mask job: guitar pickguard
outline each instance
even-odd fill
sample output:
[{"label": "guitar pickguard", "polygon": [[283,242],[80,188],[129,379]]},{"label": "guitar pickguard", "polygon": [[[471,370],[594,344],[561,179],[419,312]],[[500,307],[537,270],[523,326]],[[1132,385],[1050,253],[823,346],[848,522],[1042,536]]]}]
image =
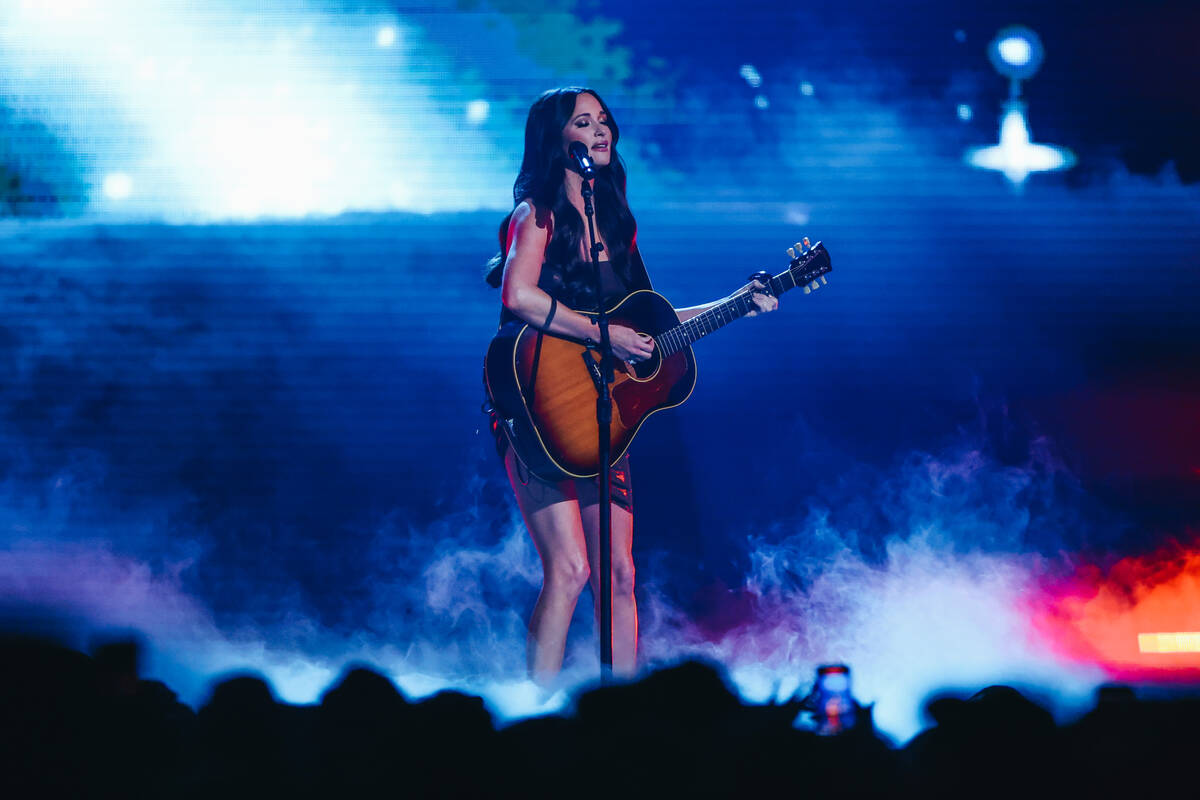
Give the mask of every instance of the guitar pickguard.
[{"label": "guitar pickguard", "polygon": [[672,396],[676,391],[676,384],[687,374],[688,366],[686,355],[682,352],[674,354],[663,361],[659,369],[647,380],[638,380],[631,378],[617,382],[613,388],[613,400],[616,411],[625,427],[636,428],[642,419],[657,408],[668,405],[677,405],[683,401],[690,392],[691,386],[681,400],[672,403]]}]

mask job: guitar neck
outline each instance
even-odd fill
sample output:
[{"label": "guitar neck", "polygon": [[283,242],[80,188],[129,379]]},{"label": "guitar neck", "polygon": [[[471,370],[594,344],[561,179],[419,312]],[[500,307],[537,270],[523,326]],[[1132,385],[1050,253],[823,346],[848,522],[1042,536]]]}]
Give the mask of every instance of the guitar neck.
[{"label": "guitar neck", "polygon": [[[757,309],[752,299],[752,292],[748,290],[734,295],[657,336],[656,340],[664,358],[678,351],[700,339]],[[793,270],[788,270],[770,279],[769,286],[771,293],[777,296],[798,286]]]}]

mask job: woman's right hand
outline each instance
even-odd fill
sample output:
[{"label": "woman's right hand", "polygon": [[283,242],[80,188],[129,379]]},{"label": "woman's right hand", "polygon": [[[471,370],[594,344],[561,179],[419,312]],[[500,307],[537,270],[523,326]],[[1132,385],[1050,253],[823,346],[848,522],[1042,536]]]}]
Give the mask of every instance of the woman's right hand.
[{"label": "woman's right hand", "polygon": [[647,360],[652,353],[655,345],[653,338],[620,324],[609,324],[609,335],[614,355],[620,360],[632,363],[636,363]]}]

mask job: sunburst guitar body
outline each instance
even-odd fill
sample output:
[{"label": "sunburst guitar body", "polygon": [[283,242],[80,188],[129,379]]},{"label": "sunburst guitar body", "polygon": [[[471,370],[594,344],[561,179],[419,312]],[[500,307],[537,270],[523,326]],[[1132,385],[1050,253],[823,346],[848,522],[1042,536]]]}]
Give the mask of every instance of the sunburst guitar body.
[{"label": "sunburst guitar body", "polygon": [[[531,472],[548,481],[597,477],[600,467],[596,402],[602,383],[599,353],[585,342],[548,334],[524,322],[504,324],[492,341],[485,360],[484,381],[500,427],[519,458]],[[616,361],[611,389],[613,404],[610,444],[613,464],[624,455],[644,422],[654,413],[683,404],[695,387],[698,372],[691,343],[756,309],[749,290],[741,292],[682,323],[668,300],[651,290],[635,291],[607,311],[611,323],[624,325],[655,339],[652,357],[635,365]],[[763,272],[754,274],[775,296],[798,286],[808,292],[825,283],[824,274],[832,270],[829,255],[821,243],[808,247],[807,242],[788,249],[792,259],[788,269],[776,276]]]}]

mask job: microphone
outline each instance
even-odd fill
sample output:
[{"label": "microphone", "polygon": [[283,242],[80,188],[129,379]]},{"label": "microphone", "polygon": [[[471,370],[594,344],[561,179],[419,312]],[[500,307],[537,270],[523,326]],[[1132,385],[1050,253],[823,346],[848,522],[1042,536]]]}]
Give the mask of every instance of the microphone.
[{"label": "microphone", "polygon": [[578,172],[587,180],[593,179],[596,175],[594,163],[589,156],[587,146],[578,141],[572,141],[568,148],[568,152],[571,159],[574,163]]}]

